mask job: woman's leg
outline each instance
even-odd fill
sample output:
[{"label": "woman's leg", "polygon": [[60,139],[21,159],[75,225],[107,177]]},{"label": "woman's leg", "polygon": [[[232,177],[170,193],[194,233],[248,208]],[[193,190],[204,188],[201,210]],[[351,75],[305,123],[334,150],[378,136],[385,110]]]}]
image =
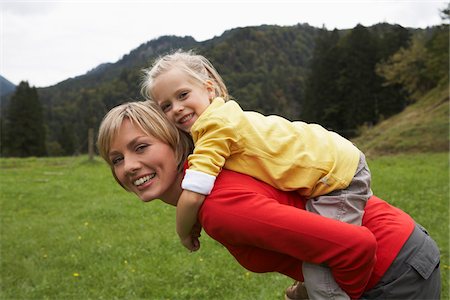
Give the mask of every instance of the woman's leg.
[{"label": "woman's leg", "polygon": [[439,265],[440,259],[439,249],[436,244],[423,227],[417,224],[412,234],[402,248],[397,257],[377,285],[362,296],[363,299],[440,299],[441,282]]}]

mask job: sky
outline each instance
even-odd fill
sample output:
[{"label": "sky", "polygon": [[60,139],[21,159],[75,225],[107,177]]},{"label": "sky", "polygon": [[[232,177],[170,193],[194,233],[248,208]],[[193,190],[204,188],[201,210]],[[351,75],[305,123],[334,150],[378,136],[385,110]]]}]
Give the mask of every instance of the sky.
[{"label": "sky", "polygon": [[261,0],[224,1],[214,0],[204,1],[99,0],[48,1],[26,0],[0,0],[0,75],[17,85],[20,81],[27,80],[31,86],[44,87],[54,85],[66,79],[84,74],[102,63],[114,63],[140,45],[164,35],[191,36],[198,41],[204,41],[220,35],[225,31],[233,28],[268,24],[272,25],[289,26],[304,23],[320,28],[324,26],[329,30],[354,28],[358,24],[369,26],[382,22],[401,25],[405,27],[420,28],[441,24],[440,11],[448,5],[448,1],[436,0],[407,1],[403,0],[316,0],[267,1]]}]

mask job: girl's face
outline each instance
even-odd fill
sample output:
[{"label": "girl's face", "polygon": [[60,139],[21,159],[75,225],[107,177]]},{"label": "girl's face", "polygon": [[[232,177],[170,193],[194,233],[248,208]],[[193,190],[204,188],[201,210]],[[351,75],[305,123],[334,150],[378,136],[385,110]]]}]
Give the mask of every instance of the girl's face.
[{"label": "girl's face", "polygon": [[123,187],[130,191],[135,193],[142,201],[147,202],[156,199],[162,199],[169,198],[174,189],[172,188],[178,175],[176,159],[174,152],[169,145],[147,134],[138,127],[133,125],[127,117],[123,122],[117,135],[112,142],[109,157],[113,165],[113,171],[116,177]]},{"label": "girl's face", "polygon": [[210,104],[210,100],[214,97],[214,91],[211,85],[207,83],[201,84],[196,81],[183,71],[177,68],[174,68],[162,74],[155,79],[152,91],[154,99],[162,109],[169,119],[172,122],[180,129],[189,133],[191,128],[194,123]]}]

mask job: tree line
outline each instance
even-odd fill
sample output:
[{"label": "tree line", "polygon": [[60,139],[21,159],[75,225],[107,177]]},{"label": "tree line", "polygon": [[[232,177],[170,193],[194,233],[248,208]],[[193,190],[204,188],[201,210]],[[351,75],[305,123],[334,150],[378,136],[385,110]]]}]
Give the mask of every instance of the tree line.
[{"label": "tree line", "polygon": [[361,125],[371,126],[386,118],[398,113],[436,85],[448,83],[448,26],[444,25],[436,28],[432,31],[416,32],[407,31],[400,27],[393,27],[382,35],[377,35],[359,24],[347,35],[340,38],[338,32],[322,31],[316,43],[315,54],[311,63],[311,71],[307,80],[303,105],[302,118],[311,121],[316,122],[350,137],[356,136]]},{"label": "tree line", "polygon": [[302,120],[319,123],[348,137],[356,136],[361,126],[372,126],[381,120],[399,112],[425,92],[436,85],[448,82],[448,25],[437,26],[423,30],[404,28],[398,25],[380,24],[370,27],[359,25],[350,30],[331,30],[314,28],[303,23],[293,27],[263,26],[233,29],[214,39],[200,43],[191,38],[163,37],[140,46],[115,64],[105,65],[79,78],[71,79],[49,88],[39,89],[29,86],[28,82],[21,82],[2,111],[1,126],[1,156],[16,156],[71,155],[87,151],[87,136],[89,128],[97,128],[104,114],[112,107],[125,101],[140,100],[139,87],[142,68],[148,67],[153,59],[160,55],[177,48],[194,49],[211,60],[223,77],[233,97],[247,110],[255,110],[265,114],[278,114],[292,120]]}]

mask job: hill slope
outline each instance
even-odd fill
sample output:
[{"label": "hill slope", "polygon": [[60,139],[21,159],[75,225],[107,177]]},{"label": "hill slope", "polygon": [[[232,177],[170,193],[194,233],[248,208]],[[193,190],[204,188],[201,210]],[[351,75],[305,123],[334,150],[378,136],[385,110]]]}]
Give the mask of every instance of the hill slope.
[{"label": "hill slope", "polygon": [[0,100],[1,102],[1,98],[6,95],[13,92],[15,90],[16,86],[12,83],[2,76],[0,74]]},{"label": "hill slope", "polygon": [[372,128],[364,129],[359,137],[353,140],[356,145],[369,156],[403,153],[422,152],[444,152],[449,151],[449,84],[438,87],[432,90],[425,95],[417,102],[409,106],[402,112],[390,118],[385,120]]}]

